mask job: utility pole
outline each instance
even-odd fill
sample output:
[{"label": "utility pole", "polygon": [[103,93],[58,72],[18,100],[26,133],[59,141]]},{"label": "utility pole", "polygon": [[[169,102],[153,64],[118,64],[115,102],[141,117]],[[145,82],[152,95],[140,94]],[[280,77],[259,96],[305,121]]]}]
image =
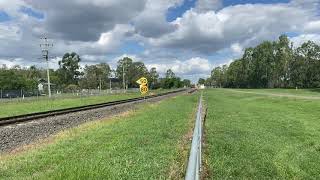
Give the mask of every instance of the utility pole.
[{"label": "utility pole", "polygon": [[43,37],[45,38],[40,38],[45,41],[41,44],[40,45],[41,49],[42,47],[42,58],[46,61],[47,65],[47,73],[48,89],[48,95],[50,99],[51,97],[51,86],[50,79],[49,64],[48,60],[49,58],[49,52],[48,48],[53,46],[53,44],[49,44],[48,41],[47,37]]},{"label": "utility pole", "polygon": [[113,75],[113,71],[111,70],[108,77],[109,79],[109,83],[110,93],[112,93],[112,79],[114,76]]},{"label": "utility pole", "polygon": [[112,90],[111,78],[109,78],[109,84],[110,88],[109,86],[110,90],[110,94]]},{"label": "utility pole", "polygon": [[122,64],[123,74],[123,85],[124,93],[126,89],[125,84],[125,74],[124,67],[124,63]]},{"label": "utility pole", "polygon": [[99,93],[101,93],[102,83],[101,77],[99,77]]}]

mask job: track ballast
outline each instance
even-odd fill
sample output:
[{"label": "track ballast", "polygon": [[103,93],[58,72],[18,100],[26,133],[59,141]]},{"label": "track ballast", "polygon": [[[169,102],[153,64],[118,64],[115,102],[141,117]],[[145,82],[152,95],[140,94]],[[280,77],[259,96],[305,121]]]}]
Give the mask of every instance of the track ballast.
[{"label": "track ballast", "polygon": [[17,123],[24,122],[37,119],[60,115],[76,112],[95,109],[105,107],[123,104],[133,102],[139,101],[147,99],[151,99],[157,97],[164,96],[170,94],[186,91],[188,89],[182,89],[178,90],[152,95],[141,97],[133,98],[122,100],[113,101],[104,103],[95,104],[83,106],[69,108],[63,109],[54,110],[42,112],[33,113],[21,115],[0,118],[0,126],[8,125]]}]

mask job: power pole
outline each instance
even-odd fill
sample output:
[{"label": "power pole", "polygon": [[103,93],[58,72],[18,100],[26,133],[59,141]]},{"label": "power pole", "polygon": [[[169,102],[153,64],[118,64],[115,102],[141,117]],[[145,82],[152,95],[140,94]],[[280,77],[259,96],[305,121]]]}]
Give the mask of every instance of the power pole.
[{"label": "power pole", "polygon": [[122,64],[123,74],[123,85],[124,93],[126,89],[125,82],[125,74],[124,67],[124,63]]},{"label": "power pole", "polygon": [[101,93],[101,87],[102,89],[101,85],[102,87],[102,81],[100,76],[99,79],[99,93]]},{"label": "power pole", "polygon": [[111,78],[109,78],[109,84],[110,88],[109,86],[110,90],[110,94],[112,90]]},{"label": "power pole", "polygon": [[111,69],[109,76],[108,75],[109,81],[110,94],[112,91],[112,80],[113,76],[113,72]]},{"label": "power pole", "polygon": [[42,58],[46,61],[47,65],[47,73],[48,89],[48,93],[50,99],[51,97],[51,86],[50,79],[49,64],[48,60],[49,58],[49,52],[48,48],[53,46],[53,44],[49,44],[48,41],[47,37],[43,37],[45,38],[40,38],[45,41],[41,44],[40,45],[41,49],[42,47]]}]

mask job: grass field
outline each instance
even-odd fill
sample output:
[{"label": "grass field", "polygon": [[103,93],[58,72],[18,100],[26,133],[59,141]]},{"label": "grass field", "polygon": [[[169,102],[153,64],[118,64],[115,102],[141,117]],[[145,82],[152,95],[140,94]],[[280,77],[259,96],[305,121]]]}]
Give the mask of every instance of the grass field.
[{"label": "grass field", "polygon": [[74,129],[61,133],[48,142],[35,148],[18,153],[0,156],[0,179],[169,179],[181,179],[184,173],[190,144],[187,134],[192,128],[199,95],[183,95],[154,104],[148,104],[140,105],[139,109],[133,112],[128,113],[110,120],[86,124]]},{"label": "grass field", "polygon": [[[4,117],[24,114],[36,112],[41,112],[51,110],[61,109],[66,108],[86,105],[106,102],[125,99],[137,97],[141,97],[140,93],[127,93],[125,94],[113,94],[97,96],[82,96],[84,97],[79,96],[62,98],[54,98],[50,99],[46,98],[22,100],[16,101],[18,100],[10,101],[0,102],[0,117]],[[168,90],[154,90],[156,91],[151,91],[151,93],[160,93]]]},{"label": "grass field", "polygon": [[284,89],[233,89],[237,91],[238,91],[254,93],[259,93],[270,94],[270,95],[274,94],[283,95],[298,96],[313,97],[320,98],[320,89]]},{"label": "grass field", "polygon": [[[300,99],[289,97],[279,97],[275,95],[253,94],[263,92],[277,94],[295,94],[296,91],[290,90],[247,90],[254,93],[246,93],[229,90],[216,89],[205,91],[205,97],[208,104],[208,113],[206,123],[206,133],[207,145],[205,156],[208,163],[209,175],[209,179],[320,179],[320,125],[319,121],[320,113],[320,100],[306,99]],[[316,91],[302,90],[299,93],[300,96],[319,96]]]}]

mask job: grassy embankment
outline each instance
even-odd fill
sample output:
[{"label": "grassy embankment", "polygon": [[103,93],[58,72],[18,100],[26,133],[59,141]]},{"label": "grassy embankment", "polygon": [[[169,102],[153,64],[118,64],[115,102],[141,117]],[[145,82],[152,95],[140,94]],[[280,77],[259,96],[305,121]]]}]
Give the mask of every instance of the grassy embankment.
[{"label": "grassy embankment", "polygon": [[154,104],[146,104],[140,105],[139,109],[121,116],[104,121],[92,122],[59,134],[48,143],[22,152],[0,156],[0,179],[165,179],[169,178],[173,179],[182,178],[184,173],[190,144],[188,134],[193,125],[196,108],[199,95],[183,95]]},{"label": "grassy embankment", "polygon": [[[36,98],[24,100],[16,100],[0,102],[0,117],[4,117],[18,115],[44,111],[60,109],[79,106],[112,101],[125,99],[139,97],[141,96],[140,93],[127,93],[125,94],[114,94],[95,96],[77,96],[62,98],[54,98],[50,99],[46,98]],[[169,90],[154,90],[156,91],[151,91],[151,93],[161,93]]]},{"label": "grassy embankment", "polygon": [[[208,114],[206,122],[207,141],[206,158],[209,165],[210,179],[316,179],[320,179],[320,125],[319,121],[320,113],[320,100],[316,99],[307,99],[291,97],[281,97],[277,96],[238,92],[230,90],[217,89],[215,90],[206,90],[205,97],[208,103]],[[278,90],[249,90],[247,91],[260,93],[263,92],[281,94],[285,93],[293,95],[298,93],[294,90]],[[315,91],[301,90],[298,96],[319,96]]]}]

